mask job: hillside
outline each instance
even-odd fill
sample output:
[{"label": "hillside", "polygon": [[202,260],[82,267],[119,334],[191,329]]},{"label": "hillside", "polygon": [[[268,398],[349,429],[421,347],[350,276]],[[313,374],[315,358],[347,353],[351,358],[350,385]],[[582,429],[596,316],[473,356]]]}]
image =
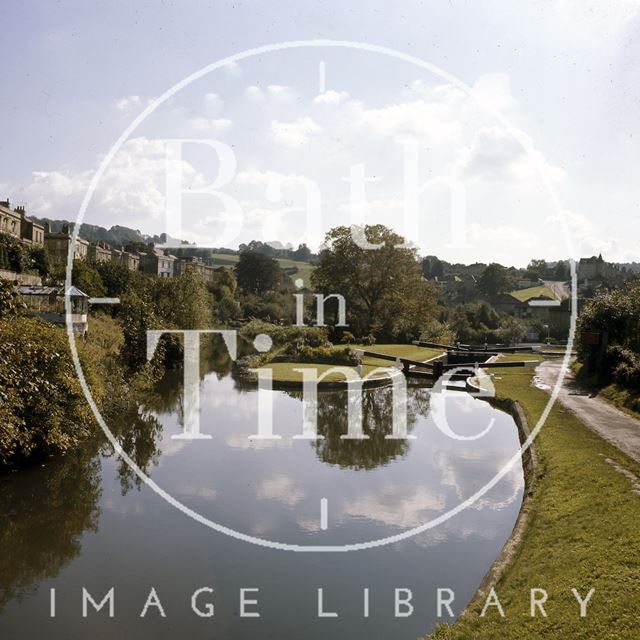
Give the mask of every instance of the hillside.
[{"label": "hillside", "polygon": [[[149,236],[137,230],[117,225],[107,229],[98,225],[82,223],[80,230],[80,236],[85,239],[91,242],[96,242],[100,241],[105,242],[116,248],[124,246],[130,242],[140,242],[147,243],[152,241],[159,242],[160,240],[159,236]],[[55,220],[47,218],[30,217],[40,224],[49,223],[52,231],[57,232],[61,231],[64,224],[72,224],[65,220]]]},{"label": "hillside", "polygon": [[[303,280],[306,287],[310,286],[311,273],[313,273],[314,265],[304,262],[283,258],[275,258],[282,268],[286,270],[293,281],[300,278]],[[239,261],[239,254],[223,253],[210,253],[210,257],[216,265],[227,266],[233,266]]]}]

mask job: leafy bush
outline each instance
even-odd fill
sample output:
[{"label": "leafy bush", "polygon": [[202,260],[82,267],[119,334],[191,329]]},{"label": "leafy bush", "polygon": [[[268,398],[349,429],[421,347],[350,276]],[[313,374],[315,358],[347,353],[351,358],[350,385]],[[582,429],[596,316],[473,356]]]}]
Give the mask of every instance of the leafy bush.
[{"label": "leafy bush", "polygon": [[238,318],[241,312],[239,303],[230,295],[221,298],[216,307],[216,316],[220,321],[225,322]]},{"label": "leafy bush", "polygon": [[615,345],[608,348],[605,360],[608,369],[607,374],[611,378],[618,384],[628,388],[636,389],[640,389],[640,356],[632,351],[618,345]]},{"label": "leafy bush", "polygon": [[[600,344],[591,345],[581,339],[578,343],[578,358],[585,365],[590,375],[597,377],[599,383],[607,385],[614,379],[623,385],[633,389],[638,387],[636,372],[638,367],[637,363],[640,358],[640,275],[626,281],[622,288],[599,293],[585,304],[578,321],[578,335],[585,333],[597,333],[600,337]],[[605,352],[602,348],[603,344],[609,344]]]},{"label": "leafy bush", "polygon": [[432,317],[425,325],[418,339],[425,341],[448,344],[452,344],[455,342],[456,334],[447,323],[442,322]]},{"label": "leafy bush", "polygon": [[314,327],[291,325],[281,325],[265,322],[261,320],[255,319],[243,325],[240,333],[244,337],[252,340],[257,335],[263,333],[269,335],[273,342],[274,346],[278,346],[295,345],[296,349],[305,346],[317,347],[324,346],[332,346],[328,339],[328,330],[324,327]]},{"label": "leafy bush", "polygon": [[[93,417],[84,396],[70,356],[66,333],[63,328],[54,326],[37,319],[19,317],[0,320],[0,469],[15,466],[33,457],[46,457],[70,451],[94,431]],[[99,404],[104,396],[104,372],[99,361],[90,351],[82,349],[81,356],[84,371],[96,400]]]},{"label": "leafy bush", "polygon": [[342,348],[320,347],[309,347],[305,346],[286,356],[291,362],[304,363],[327,364],[335,365],[354,366],[359,363],[358,357],[353,350],[347,347]]},{"label": "leafy bush", "polygon": [[355,336],[349,331],[343,331],[340,340],[341,343],[346,344],[353,344],[357,341],[356,340]]},{"label": "leafy bush", "polygon": [[28,272],[37,272],[40,276],[44,276],[48,275],[50,268],[48,256],[43,247],[31,247],[22,243],[17,239],[7,234],[0,233],[0,269],[5,269],[19,273]]},{"label": "leafy bush", "polygon": [[9,282],[5,280],[0,280],[0,319],[17,315],[20,304],[19,296],[14,290],[13,285]]}]

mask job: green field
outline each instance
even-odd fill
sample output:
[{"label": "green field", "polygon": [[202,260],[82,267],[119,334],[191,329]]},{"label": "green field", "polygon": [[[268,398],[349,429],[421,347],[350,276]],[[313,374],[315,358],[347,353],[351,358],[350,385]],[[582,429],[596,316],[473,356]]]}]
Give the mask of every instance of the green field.
[{"label": "green field", "polygon": [[[490,607],[485,617],[480,617],[485,598],[472,602],[468,613],[451,626],[442,625],[431,636],[440,640],[469,639],[522,640],[549,638],[566,640],[600,638],[632,640],[638,637],[637,623],[640,615],[640,537],[637,530],[640,517],[640,499],[627,473],[640,477],[640,466],[584,426],[571,412],[556,403],[535,442],[537,463],[533,493],[528,505],[528,524],[521,544],[513,560],[494,587],[504,609],[505,617],[501,618],[496,607]],[[495,378],[498,398],[519,400],[532,430],[550,397],[547,393],[531,386],[533,372],[528,369],[502,370]],[[548,617],[530,617],[530,592],[531,588],[544,588],[550,595],[545,606]],[[571,591],[575,587],[583,598],[595,587],[585,618],[581,618],[578,602]],[[506,359],[519,359],[517,355]]]},{"label": "green field", "polygon": [[541,285],[524,289],[512,291],[508,294],[522,303],[534,298],[544,297],[554,301],[556,297],[552,291],[545,286]]},{"label": "green field", "polygon": [[[296,267],[298,272],[290,276],[293,281],[299,278],[303,279],[305,286],[309,287],[310,283],[311,273],[315,267],[309,263],[281,258],[276,258],[282,268],[287,268]],[[216,266],[233,266],[239,261],[239,255],[235,254],[214,253],[211,256]]]}]

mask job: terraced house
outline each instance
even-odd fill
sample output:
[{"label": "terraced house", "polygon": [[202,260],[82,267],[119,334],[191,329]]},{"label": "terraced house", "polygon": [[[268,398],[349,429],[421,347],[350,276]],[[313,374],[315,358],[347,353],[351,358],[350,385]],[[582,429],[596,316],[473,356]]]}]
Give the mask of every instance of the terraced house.
[{"label": "terraced house", "polygon": [[152,248],[150,253],[142,254],[140,264],[140,269],[144,272],[164,278],[170,278],[175,276],[175,269],[176,257],[165,253],[161,249]]},{"label": "terraced house", "polygon": [[12,236],[26,244],[37,246],[44,246],[45,230],[44,226],[37,223],[26,216],[26,211],[24,206],[17,206],[12,210],[9,200],[0,201],[0,232]]},{"label": "terraced house", "polygon": [[[69,225],[65,223],[60,232],[52,232],[49,223],[45,222],[44,229],[45,229],[44,240],[45,248],[52,258],[57,261],[66,262],[68,258],[69,246],[72,241],[72,234]],[[90,243],[86,240],[78,236],[74,245],[74,260],[84,260],[88,258],[89,248]]]}]

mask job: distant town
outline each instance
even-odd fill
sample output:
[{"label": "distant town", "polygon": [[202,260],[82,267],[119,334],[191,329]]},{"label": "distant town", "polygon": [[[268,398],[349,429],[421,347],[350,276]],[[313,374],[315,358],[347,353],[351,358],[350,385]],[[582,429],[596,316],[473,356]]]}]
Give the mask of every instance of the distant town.
[{"label": "distant town", "polygon": [[[568,261],[549,262],[534,258],[525,269],[496,264],[451,264],[431,255],[420,260],[423,278],[434,286],[440,306],[448,309],[481,304],[500,316],[518,319],[522,341],[563,340],[568,336],[571,313],[570,269]],[[199,275],[207,283],[213,283],[220,271],[229,271],[237,266],[240,254],[249,251],[277,259],[284,273],[294,281],[302,280],[306,289],[311,288],[310,276],[319,258],[305,244],[296,248],[256,241],[235,249],[197,249],[184,242],[182,247],[174,249],[162,248],[167,236],[145,236],[138,231],[124,227],[113,227],[109,230],[95,225],[83,225],[72,250],[74,262],[95,265],[118,264],[130,271],[160,278],[177,278],[189,270]],[[12,206],[9,200],[0,201],[0,278],[12,282],[28,308],[42,311],[44,299],[55,306],[58,313],[46,315],[50,321],[63,321],[62,311],[64,270],[72,241],[72,224],[68,221],[43,219],[28,215],[25,205]],[[640,263],[615,264],[607,262],[599,255],[580,259],[577,265],[577,297],[579,307],[600,290],[621,285],[624,280],[640,270]],[[89,294],[76,287],[78,333],[86,332]],[[22,248],[22,253],[14,248],[17,242]],[[490,322],[484,322],[488,329],[492,329]],[[445,320],[452,320],[447,312]]]}]

